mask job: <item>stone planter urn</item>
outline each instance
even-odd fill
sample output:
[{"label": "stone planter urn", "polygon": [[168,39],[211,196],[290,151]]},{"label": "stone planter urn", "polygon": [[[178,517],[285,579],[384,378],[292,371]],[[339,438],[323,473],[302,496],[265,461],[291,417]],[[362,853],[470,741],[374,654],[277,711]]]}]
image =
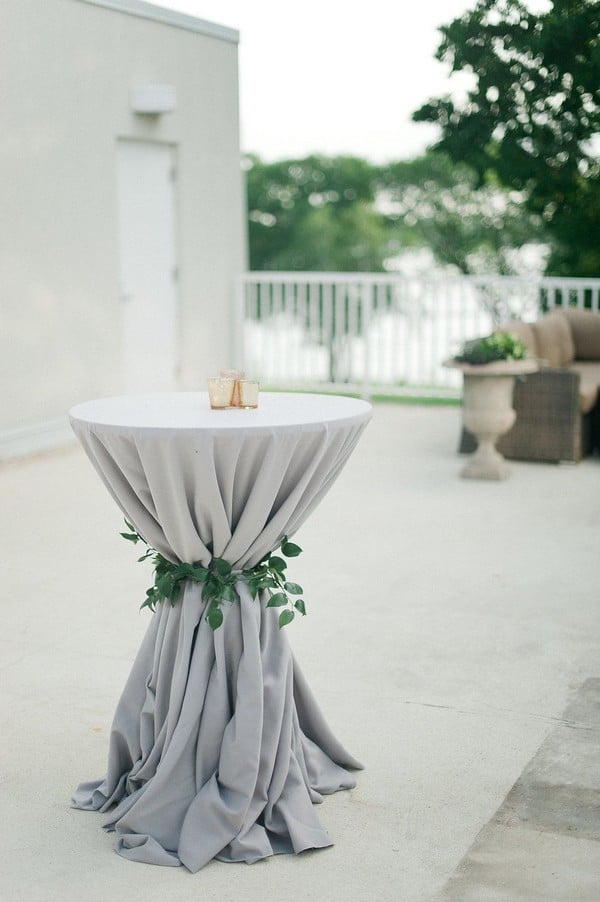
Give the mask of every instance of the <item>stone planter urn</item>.
[{"label": "stone planter urn", "polygon": [[515,377],[535,372],[538,368],[537,361],[527,358],[519,360],[503,360],[477,365],[451,360],[445,362],[444,366],[462,370],[464,383],[462,420],[464,427],[474,434],[479,445],[460,475],[465,478],[496,480],[505,479],[509,474],[509,465],[495,447],[496,441],[512,427],[517,417],[512,405]]}]

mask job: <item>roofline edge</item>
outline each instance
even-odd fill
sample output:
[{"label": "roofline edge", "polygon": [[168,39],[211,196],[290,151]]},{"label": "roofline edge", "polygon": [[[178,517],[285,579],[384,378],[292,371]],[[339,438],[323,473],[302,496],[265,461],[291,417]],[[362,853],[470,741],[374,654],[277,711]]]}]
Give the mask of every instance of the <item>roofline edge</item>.
[{"label": "roofline edge", "polygon": [[101,7],[191,31],[233,43],[239,43],[239,31],[234,29],[211,22],[174,10],[140,0],[77,0],[80,2]]}]

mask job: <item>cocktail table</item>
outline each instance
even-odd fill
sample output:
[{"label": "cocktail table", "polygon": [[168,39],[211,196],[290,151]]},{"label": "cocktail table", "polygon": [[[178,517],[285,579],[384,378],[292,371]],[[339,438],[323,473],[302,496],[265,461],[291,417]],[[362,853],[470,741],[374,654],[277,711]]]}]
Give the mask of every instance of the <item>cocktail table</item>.
[{"label": "cocktail table", "polygon": [[270,592],[260,589],[256,598],[241,576],[296,532],[339,475],[372,413],[368,402],[334,396],[263,392],[258,410],[211,411],[205,393],[185,392],[103,399],[80,404],[71,410],[71,424],[98,474],[128,520],[149,546],[173,564],[188,563],[207,568],[217,558],[225,560],[239,576],[231,603],[223,603],[223,624],[214,630],[207,620],[201,582],[185,580],[180,600],[157,604],[114,715],[105,777],[78,786],[72,802],[78,808],[110,812],[105,829],[117,831],[117,852],[128,859],[159,865],[185,866],[194,873],[212,859],[253,862],[270,855],[332,845],[312,808],[322,795],[355,785],[349,769],[361,767],[331,733],[292,654],[286,629],[279,629],[278,609],[265,606]]}]

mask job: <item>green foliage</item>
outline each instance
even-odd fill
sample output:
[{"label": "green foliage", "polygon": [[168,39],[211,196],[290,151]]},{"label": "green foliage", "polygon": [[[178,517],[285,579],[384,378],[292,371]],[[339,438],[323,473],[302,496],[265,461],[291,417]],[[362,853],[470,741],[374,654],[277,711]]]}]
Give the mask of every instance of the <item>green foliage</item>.
[{"label": "green foliage", "polygon": [[398,244],[398,249],[423,246],[431,248],[438,262],[456,267],[460,272],[467,274],[483,273],[514,274],[516,269],[515,250],[526,244],[544,244],[547,239],[541,218],[524,209],[521,195],[516,192],[503,190],[491,177],[481,186],[476,171],[466,163],[454,163],[448,155],[441,152],[430,152],[418,158],[389,164],[381,169],[382,196],[385,201],[390,230]]},{"label": "green foliage", "polygon": [[255,156],[248,157],[246,175],[249,224],[250,267],[254,270],[331,271],[378,271],[384,267],[380,249],[385,240],[385,226],[383,218],[374,208],[377,168],[362,159],[351,157],[328,157],[315,155],[304,159],[265,163]]},{"label": "green foliage", "polygon": [[[278,618],[280,628],[291,622],[297,612],[306,615],[304,600],[289,597],[303,594],[303,589],[298,584],[286,581],[285,574],[287,563],[284,559],[270,552],[255,567],[240,571],[234,571],[230,563],[221,558],[213,558],[207,568],[197,562],[173,564],[148,544],[131,524],[125,520],[130,533],[120,533],[123,538],[135,544],[142,542],[147,549],[138,562],[151,558],[154,565],[154,584],[146,590],[146,598],[141,607],[155,611],[156,605],[168,600],[173,606],[180,600],[184,582],[189,581],[202,583],[202,598],[207,602],[206,619],[213,630],[219,629],[223,621],[222,602],[234,603],[237,599],[236,585],[240,580],[248,585],[253,599],[257,598],[260,592],[266,591],[268,595],[267,607],[285,607]],[[288,558],[297,557],[303,549],[289,541],[285,535],[280,546],[281,553]]]},{"label": "green foliage", "polygon": [[460,353],[454,357],[457,361],[474,365],[480,365],[497,361],[524,359],[528,353],[526,345],[514,335],[509,333],[495,333],[489,336],[468,341],[464,344]]},{"label": "green foliage", "polygon": [[465,102],[457,104],[448,96],[431,99],[412,115],[415,121],[436,122],[443,134],[434,149],[444,152],[455,162],[468,163],[476,173],[479,187],[485,186],[493,175],[501,185],[522,193],[529,213],[542,219],[552,240],[552,252],[547,268],[549,275],[600,276],[600,159],[592,141],[600,129],[600,0],[555,0],[544,14],[532,14],[520,0],[478,0],[474,8],[440,29],[443,36],[436,57],[449,65],[452,72],[473,73],[474,83]]},{"label": "green foliage", "polygon": [[511,254],[524,243],[546,241],[542,218],[524,210],[521,195],[504,189],[490,178],[481,189],[476,171],[470,166],[453,162],[448,155],[430,153],[414,159],[379,166],[354,157],[311,156],[305,159],[265,163],[255,156],[248,158],[246,171],[249,219],[250,268],[254,270],[376,272],[389,270],[392,258],[410,249],[429,247],[439,263],[455,265],[462,273],[493,272],[506,275],[515,271]]}]

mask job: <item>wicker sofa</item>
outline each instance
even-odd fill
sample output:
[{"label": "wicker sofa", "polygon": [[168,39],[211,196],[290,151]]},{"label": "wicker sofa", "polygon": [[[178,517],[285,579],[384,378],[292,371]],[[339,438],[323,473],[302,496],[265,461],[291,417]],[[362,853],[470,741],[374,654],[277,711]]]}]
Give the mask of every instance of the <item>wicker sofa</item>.
[{"label": "wicker sofa", "polygon": [[[498,330],[515,334],[527,345],[530,354],[540,361],[540,371],[516,381],[513,404],[517,415],[515,426],[497,442],[498,449],[506,458],[547,461],[576,461],[600,447],[600,312],[569,308],[558,308],[531,323],[511,321]],[[476,443],[472,435],[463,429],[460,445],[460,452],[474,451]]]}]

